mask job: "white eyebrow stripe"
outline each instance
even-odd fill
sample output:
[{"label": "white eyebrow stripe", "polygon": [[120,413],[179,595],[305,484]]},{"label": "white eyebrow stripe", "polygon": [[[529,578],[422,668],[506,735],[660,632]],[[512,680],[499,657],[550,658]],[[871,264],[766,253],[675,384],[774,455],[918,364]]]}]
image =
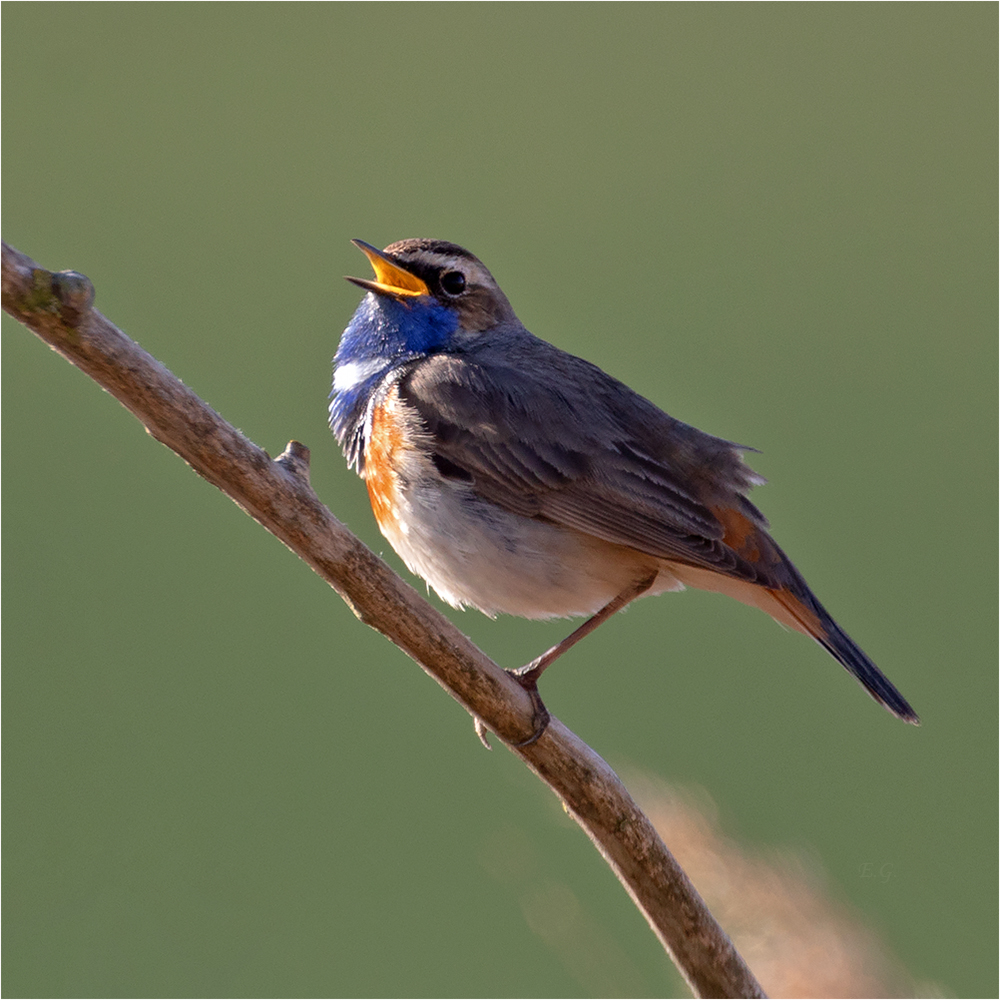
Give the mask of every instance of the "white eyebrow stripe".
[{"label": "white eyebrow stripe", "polygon": [[338,365],[334,374],[333,387],[336,392],[342,392],[352,389],[385,367],[385,361],[380,359],[371,359],[363,362],[349,362]]}]

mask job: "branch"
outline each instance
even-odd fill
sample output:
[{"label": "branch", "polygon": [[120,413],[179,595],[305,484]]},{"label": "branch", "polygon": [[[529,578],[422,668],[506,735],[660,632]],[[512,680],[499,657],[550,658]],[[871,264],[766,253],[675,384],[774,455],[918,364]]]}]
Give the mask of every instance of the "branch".
[{"label": "branch", "polygon": [[[51,273],[4,243],[2,250],[2,308],[111,393],[145,425],[149,433],[180,456],[307,563],[340,594],[361,621],[388,636],[473,715],[509,745],[529,739],[534,729],[533,707],[528,693],[342,525],[315,495],[308,481],[309,450],[293,440],[275,461],[219,416],[155,359],[92,308],[94,289],[87,277],[74,272]],[[543,735],[534,745],[512,750],[556,793],[611,866],[694,991],[705,997],[763,997],[761,988],[651,825],[607,763],[554,717]]]}]

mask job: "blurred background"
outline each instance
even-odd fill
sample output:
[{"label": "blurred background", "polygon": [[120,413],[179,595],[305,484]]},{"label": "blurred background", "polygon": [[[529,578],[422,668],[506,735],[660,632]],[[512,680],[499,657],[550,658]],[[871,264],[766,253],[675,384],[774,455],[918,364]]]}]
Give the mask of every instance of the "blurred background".
[{"label": "blurred background", "polygon": [[[919,730],[892,719],[815,645],[725,597],[693,592],[641,601],[578,647],[544,679],[547,706],[657,803],[685,788],[737,854],[789,864],[896,969],[901,994],[996,995],[995,296],[995,18],[993,4],[344,5],[10,5],[4,8],[3,35],[3,238],[48,268],[81,270],[96,284],[96,306],[272,455],[294,437],[312,448],[312,485],[334,512],[405,575],[325,426],[331,355],[361,295],[340,276],[370,273],[350,237],[378,244],[421,235],[462,243],[486,262],[531,331],[600,365],[682,420],[762,450],[750,463],[771,482],[752,497],[819,596],[922,714]],[[550,793],[501,747],[483,752],[465,712],[385,639],[365,628],[309,569],[156,441],[114,401],[8,317],[3,317],[6,996],[685,996],[685,988],[620,885]],[[500,664],[519,665],[567,633],[567,626],[448,612]]]}]

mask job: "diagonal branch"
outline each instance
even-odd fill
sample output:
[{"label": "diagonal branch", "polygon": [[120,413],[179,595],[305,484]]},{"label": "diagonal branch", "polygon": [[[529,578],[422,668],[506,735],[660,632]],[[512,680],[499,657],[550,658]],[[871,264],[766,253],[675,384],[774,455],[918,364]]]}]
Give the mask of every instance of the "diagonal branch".
[{"label": "diagonal branch", "polygon": [[[340,594],[360,620],[386,635],[489,729],[510,745],[529,739],[535,727],[530,695],[342,525],[319,500],[308,483],[309,450],[294,440],[275,461],[225,421],[156,360],[92,308],[94,290],[88,278],[74,272],[51,273],[4,243],[2,262],[2,308],[111,393],[143,423],[151,434],[186,460],[198,474],[216,486],[308,564]],[[512,750],[563,800],[568,810],[599,849],[697,995],[709,997],[762,997],[762,990],[677,863],[608,764],[555,718],[535,744]]]}]

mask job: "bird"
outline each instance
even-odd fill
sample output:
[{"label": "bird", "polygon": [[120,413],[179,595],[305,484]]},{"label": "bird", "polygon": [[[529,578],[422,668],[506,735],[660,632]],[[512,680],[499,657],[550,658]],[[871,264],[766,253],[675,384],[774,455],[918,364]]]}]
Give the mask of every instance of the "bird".
[{"label": "bird", "polygon": [[768,522],[746,494],[764,481],[742,459],[745,448],[682,423],[595,365],[536,337],[525,328],[487,267],[467,249],[443,240],[405,239],[380,249],[359,239],[351,242],[367,256],[376,277],[346,279],[367,292],[340,338],[335,358],[329,423],[350,467],[364,479],[379,529],[409,569],[452,606],[537,619],[588,616],[574,632],[528,664],[509,671],[532,696],[537,724],[526,745],[540,738],[550,718],[536,688],[540,674],[570,647],[636,598],[691,587],[729,595],[816,641],[852,674],[875,700],[903,721],[919,725],[919,717],[892,683],[829,614],[768,532]]}]

